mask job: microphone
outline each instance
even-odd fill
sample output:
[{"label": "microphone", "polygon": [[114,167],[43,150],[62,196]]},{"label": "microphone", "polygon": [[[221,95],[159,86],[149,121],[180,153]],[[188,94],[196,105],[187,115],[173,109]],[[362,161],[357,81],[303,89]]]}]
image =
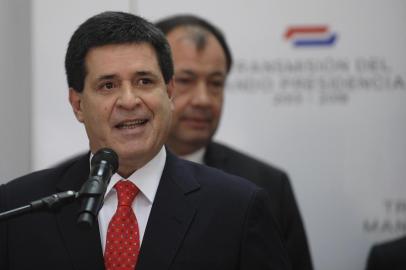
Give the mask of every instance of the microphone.
[{"label": "microphone", "polygon": [[118,156],[112,149],[106,148],[102,148],[96,152],[91,160],[91,166],[88,180],[84,183],[79,192],[79,197],[82,198],[82,202],[77,221],[78,225],[89,228],[93,226],[94,220],[97,216],[99,211],[102,206],[107,187],[113,174],[118,170]]}]

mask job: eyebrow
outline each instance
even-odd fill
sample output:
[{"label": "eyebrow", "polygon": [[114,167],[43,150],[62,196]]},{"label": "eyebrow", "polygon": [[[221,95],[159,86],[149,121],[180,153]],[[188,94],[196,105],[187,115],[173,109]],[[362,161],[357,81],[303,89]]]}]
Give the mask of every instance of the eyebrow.
[{"label": "eyebrow", "polygon": [[219,76],[226,77],[226,73],[220,71],[216,71],[212,73],[210,73],[210,76]]},{"label": "eyebrow", "polygon": [[148,76],[159,77],[158,75],[151,71],[147,71],[149,70],[145,71],[138,71],[134,73],[134,75],[139,76]]},{"label": "eyebrow", "polygon": [[[186,69],[182,69],[184,70],[181,70],[175,73],[175,76],[178,75],[184,74],[192,76],[196,76],[196,73],[194,71]],[[227,74],[221,71],[215,71],[207,75],[211,76],[209,77],[216,76],[226,77]]]},{"label": "eyebrow", "polygon": [[[114,74],[105,74],[107,75],[102,75],[98,77],[97,77],[95,81],[99,81],[115,79],[115,78],[119,77],[118,75]],[[150,71],[145,71],[141,70],[143,71],[137,71],[133,73],[133,75],[138,76],[148,76],[159,77],[156,74]]]},{"label": "eyebrow", "polygon": [[98,81],[109,80],[113,79],[117,77],[115,74],[110,74],[106,75],[102,75],[98,77],[97,77],[95,81]]}]

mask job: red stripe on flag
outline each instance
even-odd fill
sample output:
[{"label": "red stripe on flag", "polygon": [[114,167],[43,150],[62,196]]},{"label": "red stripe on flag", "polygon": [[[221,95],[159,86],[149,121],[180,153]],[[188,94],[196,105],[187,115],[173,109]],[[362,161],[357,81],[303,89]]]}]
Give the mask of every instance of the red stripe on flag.
[{"label": "red stripe on flag", "polygon": [[292,37],[294,35],[299,33],[301,34],[305,33],[307,34],[324,33],[328,31],[328,27],[326,26],[305,26],[301,27],[289,27],[286,32],[285,34],[285,38],[288,39]]}]

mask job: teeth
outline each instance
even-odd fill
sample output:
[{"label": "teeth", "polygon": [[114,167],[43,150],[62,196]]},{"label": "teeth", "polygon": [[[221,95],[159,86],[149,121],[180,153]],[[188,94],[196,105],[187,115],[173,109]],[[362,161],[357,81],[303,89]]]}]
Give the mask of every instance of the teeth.
[{"label": "teeth", "polygon": [[143,119],[137,119],[139,120],[126,121],[128,122],[121,123],[116,126],[119,128],[128,128],[128,129],[136,127],[137,125],[141,125],[147,122],[147,120]]}]

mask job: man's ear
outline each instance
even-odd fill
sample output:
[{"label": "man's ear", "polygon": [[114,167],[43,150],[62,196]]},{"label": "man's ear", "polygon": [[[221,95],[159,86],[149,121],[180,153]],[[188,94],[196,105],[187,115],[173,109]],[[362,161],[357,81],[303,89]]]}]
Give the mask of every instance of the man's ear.
[{"label": "man's ear", "polygon": [[84,122],[84,120],[81,103],[82,101],[82,93],[79,92],[72,88],[69,88],[69,101],[73,110],[74,113],[78,121],[82,123]]},{"label": "man's ear", "polygon": [[173,77],[172,78],[167,84],[167,91],[170,101],[171,105],[171,109],[173,112],[174,108],[174,103],[173,98],[174,100],[175,85]]}]

